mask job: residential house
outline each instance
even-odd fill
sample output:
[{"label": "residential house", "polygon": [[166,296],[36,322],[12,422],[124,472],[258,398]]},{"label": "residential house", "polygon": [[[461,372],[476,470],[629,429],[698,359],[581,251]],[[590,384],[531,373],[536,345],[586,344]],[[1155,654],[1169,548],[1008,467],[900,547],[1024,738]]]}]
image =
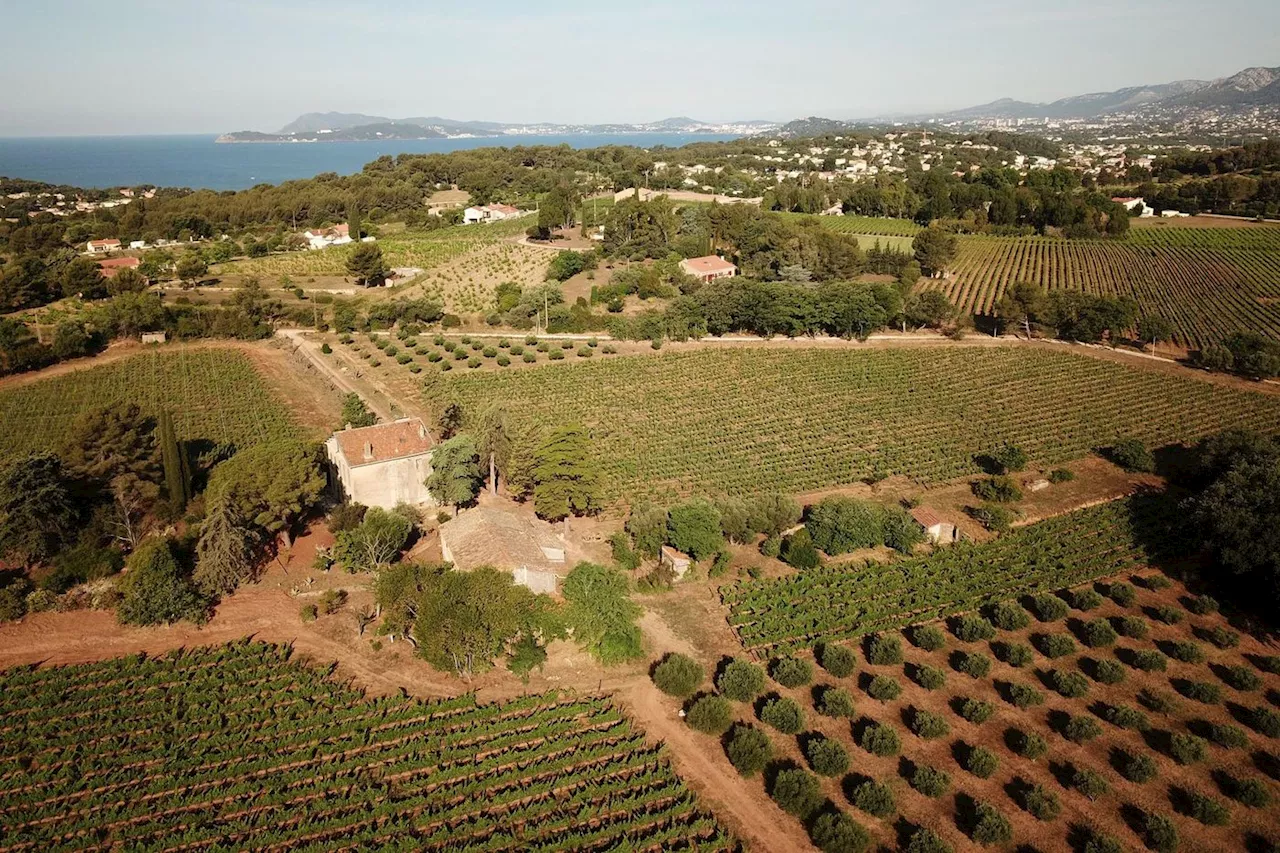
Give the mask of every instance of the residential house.
[{"label": "residential house", "polygon": [[1112,197],[1111,201],[1121,205],[1131,212],[1136,208],[1142,207],[1141,217],[1150,217],[1154,215],[1154,211],[1149,206],[1145,205],[1144,197]]},{"label": "residential house", "polygon": [[736,276],[739,269],[733,264],[718,256],[713,255],[682,260],[679,265],[683,272],[704,282],[710,282],[717,279]]},{"label": "residential house", "polygon": [[424,423],[418,418],[405,418],[393,422],[358,428],[347,428],[333,434],[326,442],[325,448],[335,476],[336,483],[345,499],[365,505],[391,509],[400,503],[415,505],[437,505],[424,484],[431,471],[430,460],[435,445]]},{"label": "residential house", "polygon": [[484,222],[492,222],[519,217],[523,213],[517,208],[504,204],[492,204],[488,205],[467,207],[464,211],[463,224],[474,224]]},{"label": "residential house", "polygon": [[117,257],[98,261],[97,265],[103,276],[109,279],[114,277],[119,270],[124,269],[137,269],[140,265],[140,260],[136,257]]},{"label": "residential house", "polygon": [[924,507],[916,507],[911,510],[911,517],[924,530],[929,541],[934,545],[947,544],[957,541],[958,533],[954,524],[945,520],[934,511]]},{"label": "residential house", "polygon": [[439,535],[443,559],[459,570],[469,571],[482,566],[491,566],[512,573],[514,582],[538,593],[554,593],[567,570],[564,540],[550,523],[541,520],[529,513],[497,506],[478,506],[459,512],[457,516],[441,525]]},{"label": "residential house", "polygon": [[307,240],[310,249],[316,250],[335,245],[344,245],[352,242],[349,232],[349,225],[345,223],[331,227],[308,229],[302,236]]},{"label": "residential house", "polygon": [[121,241],[117,239],[105,239],[103,240],[90,240],[87,244],[87,254],[104,254],[121,249]]}]

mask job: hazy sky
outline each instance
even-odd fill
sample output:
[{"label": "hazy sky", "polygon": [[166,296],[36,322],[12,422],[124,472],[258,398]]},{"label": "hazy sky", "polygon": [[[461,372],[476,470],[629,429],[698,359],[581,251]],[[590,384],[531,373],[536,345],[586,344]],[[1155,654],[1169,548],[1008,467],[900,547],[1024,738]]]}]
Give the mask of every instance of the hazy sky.
[{"label": "hazy sky", "polygon": [[1280,2],[1273,0],[973,0],[961,4],[950,0],[558,0],[552,3],[504,0],[199,0],[0,0],[4,60],[0,67],[0,135],[171,133],[277,129],[303,112],[336,110],[389,116],[436,115],[457,119],[584,122],[645,121],[683,114],[704,120],[789,119],[814,114],[840,118],[962,107],[1006,96],[1036,101],[1139,84],[1224,76],[1251,65],[1280,65]]}]

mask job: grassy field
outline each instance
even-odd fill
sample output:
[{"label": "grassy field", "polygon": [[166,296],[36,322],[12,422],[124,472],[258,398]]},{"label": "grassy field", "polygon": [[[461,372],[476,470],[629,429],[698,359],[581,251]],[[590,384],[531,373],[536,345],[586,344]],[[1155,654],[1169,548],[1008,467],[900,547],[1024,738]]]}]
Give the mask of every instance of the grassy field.
[{"label": "grassy field", "polygon": [[[1280,767],[1274,753],[1280,715],[1273,706],[1280,680],[1271,649],[1253,637],[1237,633],[1216,609],[1190,597],[1182,587],[1144,570],[1052,595],[1014,600],[991,574],[991,597],[1004,601],[999,610],[983,610],[992,620],[957,620],[925,630],[887,631],[871,643],[853,644],[855,671],[831,673],[802,651],[816,676],[798,685],[768,681],[753,715],[751,705],[737,704],[740,723],[767,733],[776,758],[813,771],[818,793],[850,807],[872,837],[891,846],[925,827],[958,851],[994,845],[999,849],[1081,850],[1092,839],[1094,850],[1271,850],[1280,821]],[[1060,545],[1048,536],[1038,542],[1020,541],[1019,561],[1051,570]],[[1071,536],[1078,551],[1090,540],[1092,517],[1081,516]],[[997,542],[986,560],[973,562],[997,573],[1008,555]],[[707,736],[707,751],[720,757],[722,746]],[[843,599],[850,609],[877,601]],[[1064,577],[1055,587],[1079,582],[1079,577]],[[932,588],[921,583],[913,591],[928,596]]]},{"label": "grassy field", "polygon": [[536,694],[499,705],[477,705],[473,694],[424,703],[397,696],[373,700],[295,660],[282,647],[244,641],[233,645],[170,653],[154,660],[136,656],[80,666],[15,670],[0,674],[0,748],[2,851],[182,847],[186,849],[375,849],[528,851],[646,849],[730,850],[733,842],[671,770],[662,754],[605,698]]},{"label": "grassy field", "polygon": [[152,414],[168,407],[180,438],[232,443],[241,447],[277,437],[298,435],[298,428],[285,406],[274,397],[245,355],[226,350],[175,350],[151,352],[100,366],[61,375],[0,392],[0,459],[34,451],[59,450],[78,414],[92,408],[117,402],[134,402]]},{"label": "grassy field", "polygon": [[1072,354],[1041,349],[972,347],[925,350],[707,350],[532,368],[511,373],[451,374],[448,389],[472,415],[491,402],[502,402],[513,416],[546,426],[577,422],[591,428],[612,498],[673,491],[752,492],[775,489],[796,492],[856,482],[874,475],[902,474],[925,483],[946,480],[975,471],[973,457],[1007,440],[1023,447],[1037,463],[1052,464],[1079,457],[1122,436],[1134,436],[1155,445],[1189,440],[1226,427],[1280,430],[1280,398],[1239,391]]}]

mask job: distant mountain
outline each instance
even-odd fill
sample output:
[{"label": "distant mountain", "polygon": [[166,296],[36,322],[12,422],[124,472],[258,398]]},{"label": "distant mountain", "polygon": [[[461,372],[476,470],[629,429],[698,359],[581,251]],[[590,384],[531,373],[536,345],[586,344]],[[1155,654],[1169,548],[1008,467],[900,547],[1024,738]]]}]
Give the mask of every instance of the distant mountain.
[{"label": "distant mountain", "polygon": [[608,134],[631,133],[711,133],[747,135],[777,129],[777,122],[749,121],[722,123],[705,122],[686,117],[676,117],[648,123],[590,124],[535,123],[528,124],[479,121],[462,121],[432,116],[397,119],[361,114],[329,112],[304,114],[276,132],[239,131],[219,136],[218,142],[332,142],[386,139],[411,139],[489,137],[512,135]]},{"label": "distant mountain", "polygon": [[1005,98],[986,104],[939,114],[938,118],[945,120],[1004,119],[1092,119],[1118,113],[1160,112],[1201,109],[1280,105],[1280,68],[1255,67],[1246,69],[1233,76],[1212,81],[1186,80],[1125,88],[1110,92],[1100,92],[1069,97],[1048,103],[1032,103]]},{"label": "distant mountain", "polygon": [[783,125],[778,131],[778,135],[791,138],[797,138],[814,137],[841,133],[849,130],[850,124],[843,121],[815,116],[811,116],[806,118],[794,120]]}]

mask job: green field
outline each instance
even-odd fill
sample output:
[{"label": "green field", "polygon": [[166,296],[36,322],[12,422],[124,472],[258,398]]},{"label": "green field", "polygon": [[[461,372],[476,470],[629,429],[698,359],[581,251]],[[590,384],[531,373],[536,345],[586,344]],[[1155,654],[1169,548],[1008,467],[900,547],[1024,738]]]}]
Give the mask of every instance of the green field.
[{"label": "green field", "polygon": [[922,482],[937,482],[974,472],[973,457],[1007,440],[1023,447],[1037,463],[1053,464],[1080,457],[1120,436],[1134,436],[1155,445],[1191,440],[1226,427],[1280,430],[1280,398],[1227,389],[1204,382],[1045,349],[951,347],[925,350],[779,350],[755,348],[685,352],[450,377],[446,385],[471,417],[491,402],[502,402],[513,417],[545,426],[577,422],[591,428],[611,498],[690,491],[745,493],[772,490],[794,492],[852,483],[874,475],[901,474]]},{"label": "green field", "polygon": [[181,439],[203,439],[242,447],[273,438],[298,435],[298,428],[284,405],[275,398],[246,356],[230,350],[202,350],[169,349],[150,352],[104,365],[58,376],[0,392],[0,459],[34,451],[57,451],[66,439],[77,415],[92,408],[118,402],[134,402],[152,414],[168,407]]},{"label": "green field", "polygon": [[4,851],[212,849],[350,849],[531,851],[671,849],[730,850],[734,843],[673,772],[662,754],[606,699],[553,694],[533,695],[498,705],[477,705],[474,694],[424,703],[399,696],[371,699],[294,659],[282,647],[245,641],[233,645],[174,652],[153,660],[135,656],[79,666],[12,670],[0,675],[0,771],[5,781],[0,794]]}]

